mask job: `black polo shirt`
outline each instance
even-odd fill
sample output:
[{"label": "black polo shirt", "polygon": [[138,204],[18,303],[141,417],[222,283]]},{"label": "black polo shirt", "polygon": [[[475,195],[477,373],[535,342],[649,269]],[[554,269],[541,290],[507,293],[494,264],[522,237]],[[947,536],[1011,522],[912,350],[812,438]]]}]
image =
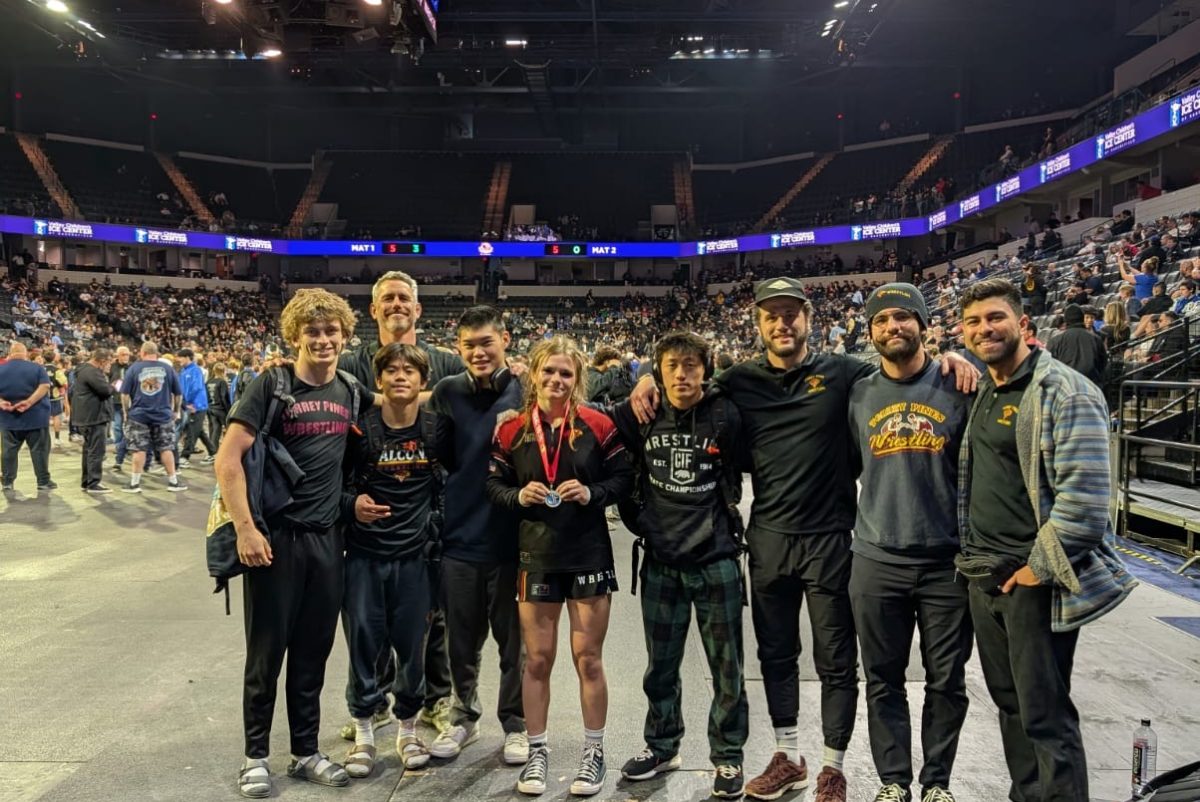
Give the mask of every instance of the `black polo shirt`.
[{"label": "black polo shirt", "polygon": [[810,353],[801,364],[785,370],[771,366],[765,356],[734,366],[715,379],[741,411],[752,459],[753,502],[751,527],[787,535],[853,530],[856,516],[856,466],[849,427],[849,397],[852,384],[877,370],[873,365],[844,355]]},{"label": "black polo shirt", "polygon": [[986,373],[979,390],[978,407],[970,424],[971,458],[969,525],[965,546],[967,553],[1009,555],[1026,561],[1036,537],[1037,525],[1030,497],[1026,488],[1017,450],[1016,428],[1021,400],[1032,379],[1034,367],[1041,353],[1040,349],[1033,349],[1008,382],[998,388]]}]

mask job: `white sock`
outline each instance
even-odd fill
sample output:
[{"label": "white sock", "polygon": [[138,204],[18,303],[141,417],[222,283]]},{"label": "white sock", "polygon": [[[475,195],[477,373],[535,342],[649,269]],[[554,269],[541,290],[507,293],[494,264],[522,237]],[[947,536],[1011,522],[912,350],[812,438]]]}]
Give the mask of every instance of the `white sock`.
[{"label": "white sock", "polygon": [[408,719],[400,720],[398,721],[399,731],[398,735],[402,737],[408,735],[408,736],[415,735],[416,729],[417,717],[414,716]]},{"label": "white sock", "polygon": [[353,718],[356,733],[355,738],[355,744],[374,746],[375,742],[374,738],[373,729],[372,716],[362,718]]},{"label": "white sock", "polygon": [[593,743],[603,745],[605,730],[603,727],[597,730],[592,730],[585,728],[585,743],[589,744]]},{"label": "white sock", "polygon": [[136,472],[131,474],[131,479],[130,481],[132,486],[136,486],[140,484],[142,474],[140,473]]},{"label": "white sock", "polygon": [[319,753],[315,753],[307,756],[297,756],[293,754],[292,757],[296,762],[298,766],[304,766],[308,764],[316,762],[319,758]]},{"label": "white sock", "polygon": [[775,727],[774,731],[776,743],[776,751],[784,753],[789,759],[794,761],[798,759],[799,750],[798,737],[798,727],[795,725],[784,727]]},{"label": "white sock", "polygon": [[843,769],[844,758],[846,753],[845,750],[837,750],[825,745],[823,753],[823,766],[833,768],[841,772]]},{"label": "white sock", "polygon": [[177,483],[177,474],[173,472],[168,475],[169,484],[173,484]]},{"label": "white sock", "polygon": [[543,733],[535,735],[533,733],[528,734],[528,742],[531,749],[536,748],[544,748],[548,747],[548,737],[547,732],[543,732]]}]

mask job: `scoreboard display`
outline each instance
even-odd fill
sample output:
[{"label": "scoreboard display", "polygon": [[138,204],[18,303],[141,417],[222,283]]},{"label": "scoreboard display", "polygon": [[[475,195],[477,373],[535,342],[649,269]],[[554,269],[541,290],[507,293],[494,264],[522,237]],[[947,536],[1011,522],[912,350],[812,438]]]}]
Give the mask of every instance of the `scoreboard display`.
[{"label": "scoreboard display", "polygon": [[574,243],[554,242],[545,244],[545,256],[564,257],[580,257],[587,255],[587,246],[583,243]]},{"label": "scoreboard display", "polygon": [[382,251],[384,255],[422,255],[426,254],[426,247],[425,243],[417,242],[382,242]]}]

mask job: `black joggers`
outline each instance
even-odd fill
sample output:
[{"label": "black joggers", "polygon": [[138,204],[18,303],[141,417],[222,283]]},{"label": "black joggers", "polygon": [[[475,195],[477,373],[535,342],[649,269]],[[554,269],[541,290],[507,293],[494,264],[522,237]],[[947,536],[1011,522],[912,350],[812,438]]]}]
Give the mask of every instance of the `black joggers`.
[{"label": "black joggers", "polygon": [[105,454],[108,423],[104,422],[79,427],[83,437],[83,448],[81,454],[81,488],[86,489],[96,487],[101,484],[103,468],[103,461]]},{"label": "black joggers", "polygon": [[343,540],[339,530],[308,531],[286,528],[270,536],[274,562],[269,567],[249,569],[244,576],[244,614],[247,652],[244,679],[243,706],[246,758],[267,758],[279,675],[286,654],[289,665],[285,689],[292,755],[307,756],[317,752],[320,717],[320,695],[323,687],[326,663],[334,641],[343,592]]},{"label": "black joggers", "polygon": [[961,730],[968,708],[964,669],[972,650],[972,632],[966,581],[957,576],[953,563],[929,567],[881,562],[858,554],[854,555],[850,591],[865,677],[869,736],[875,766],[882,785],[897,784],[909,789],[913,781],[910,711],[904,682],[915,628],[920,634],[921,659],[926,672],[921,734],[924,762],[919,778],[923,791],[933,786],[948,788]]},{"label": "black joggers", "polygon": [[788,536],[751,527],[747,535],[750,557],[751,607],[770,718],[775,727],[794,726],[798,721],[799,703],[800,612],[803,600],[807,600],[813,636],[813,662],[821,683],[821,717],[825,746],[845,751],[852,736],[858,695],[857,646],[848,590],[851,570],[850,532],[841,532]]}]

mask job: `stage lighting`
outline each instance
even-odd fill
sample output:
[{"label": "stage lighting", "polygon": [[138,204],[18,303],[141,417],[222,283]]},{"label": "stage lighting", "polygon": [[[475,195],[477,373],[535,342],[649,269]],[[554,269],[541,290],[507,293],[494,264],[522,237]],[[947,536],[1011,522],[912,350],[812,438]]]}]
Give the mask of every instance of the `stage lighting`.
[{"label": "stage lighting", "polygon": [[383,0],[364,0],[365,4],[371,6],[375,6],[377,7],[382,5]]},{"label": "stage lighting", "polygon": [[61,13],[67,13],[69,10],[68,6],[61,0],[46,0],[46,8],[52,12]]},{"label": "stage lighting", "polygon": [[215,0],[215,2],[221,5],[227,5],[231,4],[233,0]]},{"label": "stage lighting", "polygon": [[282,55],[282,51],[276,48],[269,48],[260,52],[259,55],[261,58],[270,59],[276,58]]},{"label": "stage lighting", "polygon": [[849,4],[849,0],[841,0],[835,3],[833,7],[836,9],[847,7]]}]

